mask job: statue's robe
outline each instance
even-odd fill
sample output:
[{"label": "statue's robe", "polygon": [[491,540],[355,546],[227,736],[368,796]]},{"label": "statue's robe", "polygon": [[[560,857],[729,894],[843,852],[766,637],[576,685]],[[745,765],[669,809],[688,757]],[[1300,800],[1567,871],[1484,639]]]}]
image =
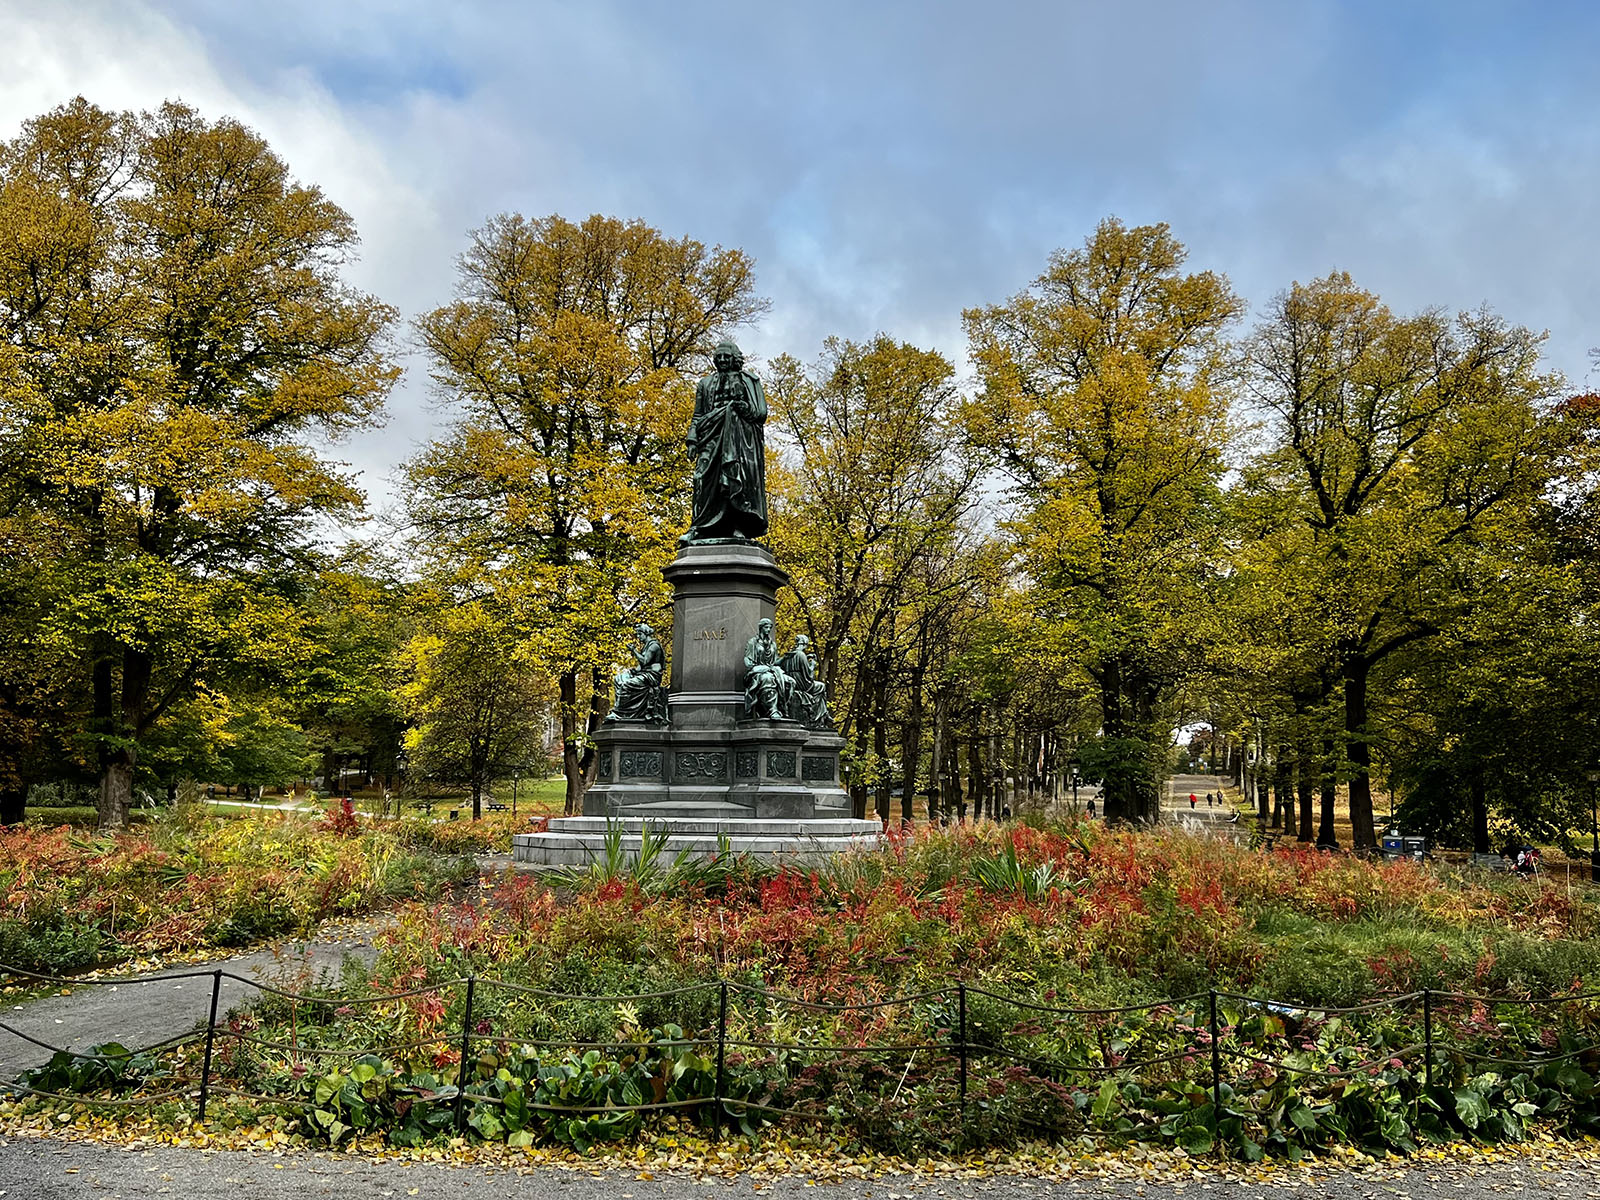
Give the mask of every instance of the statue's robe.
[{"label": "statue's robe", "polygon": [[[687,440],[695,457],[692,524],[684,542],[751,539],[762,537],[769,527],[765,490],[765,465],[762,427],[769,413],[763,387],[754,374],[740,370],[708,374],[697,385],[695,408]],[[749,416],[736,411],[732,402],[742,394],[749,406]]]},{"label": "statue's robe", "polygon": [[788,715],[810,728],[832,728],[832,722],[827,706],[825,684],[816,678],[811,659],[797,647],[781,658],[779,665],[792,682]]},{"label": "statue's robe", "polygon": [[660,685],[666,662],[661,642],[651,636],[643,648],[634,650],[637,667],[621,670],[614,678],[615,702],[608,720],[657,721],[665,719],[665,697]]},{"label": "statue's robe", "polygon": [[779,664],[779,657],[775,643],[765,642],[757,635],[748,640],[745,653],[745,717],[762,717],[781,720],[789,703],[792,682]]}]

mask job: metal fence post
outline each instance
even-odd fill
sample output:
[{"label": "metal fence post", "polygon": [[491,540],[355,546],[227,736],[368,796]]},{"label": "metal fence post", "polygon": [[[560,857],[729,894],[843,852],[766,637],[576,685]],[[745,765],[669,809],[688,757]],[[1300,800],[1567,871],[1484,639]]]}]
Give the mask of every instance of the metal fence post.
[{"label": "metal fence post", "polygon": [[719,1004],[718,1037],[714,1086],[713,1137],[720,1141],[722,1131],[723,1111],[723,1097],[725,1093],[725,1057],[727,1025],[728,986],[725,980],[719,984]]},{"label": "metal fence post", "polygon": [[966,987],[963,981],[958,986],[958,1040],[957,1047],[959,1067],[959,1095],[962,1117],[964,1121],[968,1082],[967,1006]]},{"label": "metal fence post", "polygon": [[1424,1043],[1425,1057],[1425,1087],[1431,1091],[1433,1084],[1433,1029],[1431,995],[1431,989],[1423,988]]},{"label": "metal fence post", "polygon": [[465,1090],[467,1083],[467,1070],[474,1003],[475,987],[475,976],[469,975],[466,980],[467,986],[461,1036],[460,1057],[458,1071],[457,1092],[455,1098],[455,1126],[458,1134],[463,1133],[466,1126],[465,1103]]},{"label": "metal fence post", "polygon": [[197,1120],[203,1123],[206,1119],[210,1075],[213,1056],[214,1037],[222,974],[222,970],[218,969],[213,972],[213,985],[210,1002],[209,1019],[206,1032],[201,1081],[197,1112]]},{"label": "metal fence post", "polygon": [[1217,1004],[1217,992],[1213,987],[1209,992],[1209,1031],[1211,1039],[1212,1087],[1213,1108],[1212,1119],[1212,1131],[1214,1140],[1218,1135],[1220,1122],[1220,1092],[1221,1074],[1220,1051],[1220,1029]]}]

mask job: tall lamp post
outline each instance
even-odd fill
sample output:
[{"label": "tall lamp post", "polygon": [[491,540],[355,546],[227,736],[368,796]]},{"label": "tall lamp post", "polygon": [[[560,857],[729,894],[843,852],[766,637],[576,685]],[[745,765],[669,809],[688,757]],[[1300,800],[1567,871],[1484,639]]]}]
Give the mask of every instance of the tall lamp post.
[{"label": "tall lamp post", "polygon": [[520,777],[520,770],[513,770],[513,802],[512,809],[514,818],[517,814],[518,788]]},{"label": "tall lamp post", "polygon": [[1600,785],[1600,766],[1588,770],[1585,774],[1590,785],[1592,818],[1592,823],[1591,880],[1600,883],[1600,804],[1597,804],[1597,785]]}]

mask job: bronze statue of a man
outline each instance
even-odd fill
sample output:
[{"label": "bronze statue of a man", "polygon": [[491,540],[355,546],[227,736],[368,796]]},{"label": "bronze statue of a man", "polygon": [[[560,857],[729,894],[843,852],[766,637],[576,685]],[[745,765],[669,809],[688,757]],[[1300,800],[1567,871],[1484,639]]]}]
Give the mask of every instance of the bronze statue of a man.
[{"label": "bronze statue of a man", "polygon": [[763,388],[757,376],[743,370],[743,355],[735,343],[724,339],[714,350],[715,371],[698,381],[694,413],[686,438],[687,451],[695,460],[692,522],[679,543],[751,540],[763,536],[769,527],[766,501],[763,426],[769,414]]},{"label": "bronze statue of a man", "polygon": [[812,729],[832,729],[832,719],[828,710],[825,684],[816,675],[816,661],[810,653],[810,638],[799,634],[792,650],[780,660],[779,665],[791,681],[788,706],[785,711],[787,716]]},{"label": "bronze statue of a man", "polygon": [[619,671],[614,678],[615,705],[606,719],[610,721],[641,721],[660,724],[666,720],[666,694],[661,685],[665,664],[664,649],[648,624],[641,623],[635,627],[635,643],[632,650],[635,666]]},{"label": "bronze statue of a man", "polygon": [[792,682],[780,665],[780,657],[773,633],[773,621],[764,617],[758,623],[756,634],[748,640],[744,656],[745,676],[744,714],[746,718],[762,718],[772,720],[788,719],[784,710],[789,705]]}]

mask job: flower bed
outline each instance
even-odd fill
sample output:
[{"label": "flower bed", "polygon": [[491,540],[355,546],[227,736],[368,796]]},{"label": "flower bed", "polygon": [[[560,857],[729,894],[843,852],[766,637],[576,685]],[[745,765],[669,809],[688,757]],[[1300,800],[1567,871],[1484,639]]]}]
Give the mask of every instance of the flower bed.
[{"label": "flower bed", "polygon": [[[1585,895],[1528,881],[1467,879],[1410,863],[1382,864],[1291,850],[1266,854],[1170,833],[1125,836],[1092,829],[983,828],[896,835],[882,852],[839,857],[817,871],[608,858],[556,885],[509,873],[470,903],[404,905],[371,976],[305,999],[270,996],[233,1016],[216,1040],[213,1085],[248,1095],[307,1140],[334,1143],[369,1132],[405,1145],[461,1129],[485,1140],[587,1146],[628,1136],[668,1116],[756,1134],[770,1123],[805,1127],[846,1143],[908,1154],[1090,1136],[1260,1157],[1344,1144],[1405,1152],[1425,1140],[1521,1138],[1530,1122],[1580,1132],[1597,1127],[1600,1007],[1592,996],[1596,907]],[[194,1043],[138,1085],[168,1090],[202,1071]],[[222,1106],[229,1119],[258,1120],[261,1109]]]},{"label": "flower bed", "polygon": [[405,845],[382,826],[350,818],[346,829],[336,819],[274,814],[225,820],[185,814],[121,835],[99,835],[63,826],[52,829],[29,827],[0,831],[0,963],[37,972],[61,972],[108,964],[134,957],[239,945],[277,935],[310,931],[323,918],[359,913],[393,900],[430,898],[463,872],[463,865]]}]

